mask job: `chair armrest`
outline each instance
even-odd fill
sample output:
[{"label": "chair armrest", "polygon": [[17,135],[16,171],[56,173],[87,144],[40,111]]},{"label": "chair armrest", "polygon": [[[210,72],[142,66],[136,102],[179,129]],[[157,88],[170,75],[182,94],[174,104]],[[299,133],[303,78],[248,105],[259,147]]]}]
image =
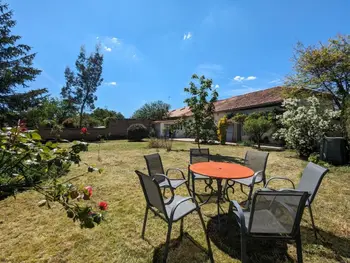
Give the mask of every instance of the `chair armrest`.
[{"label": "chair armrest", "polygon": [[178,168],[169,168],[168,170],[167,168],[166,174],[168,177],[169,171],[176,171],[180,172],[183,179],[186,180],[185,176],[182,170]]},{"label": "chair armrest", "polygon": [[[189,200],[190,200],[194,201],[192,197],[187,197],[177,202],[175,206],[172,208],[170,216],[170,219],[172,222],[174,214],[176,210],[179,206],[180,205],[185,202]],[[195,204],[197,203],[195,202],[194,202]]]},{"label": "chair armrest", "polygon": [[[172,202],[174,198],[174,194],[175,196],[173,188],[171,187],[171,183],[169,178],[166,175],[158,173],[154,175],[156,175],[162,177],[168,182],[170,191],[171,191],[171,195],[172,195],[169,201],[164,204],[168,204]],[[154,178],[153,181],[157,182]]]},{"label": "chair armrest", "polygon": [[238,215],[240,223],[242,230],[244,230],[244,232],[247,232],[245,221],[245,219],[243,211],[241,207],[237,201],[234,200],[230,202],[230,208],[228,209],[232,210],[232,208],[235,208],[238,213]]},{"label": "chair armrest", "polygon": [[295,189],[295,185],[292,180],[288,179],[290,178],[280,177],[273,177],[269,179],[266,183],[264,187],[265,188],[269,188],[267,187],[270,182],[274,180],[283,180],[288,181],[292,184],[293,188],[294,189]]},{"label": "chair armrest", "polygon": [[263,171],[259,171],[255,172],[252,178],[252,185],[253,187],[258,176],[259,175],[263,173]]}]

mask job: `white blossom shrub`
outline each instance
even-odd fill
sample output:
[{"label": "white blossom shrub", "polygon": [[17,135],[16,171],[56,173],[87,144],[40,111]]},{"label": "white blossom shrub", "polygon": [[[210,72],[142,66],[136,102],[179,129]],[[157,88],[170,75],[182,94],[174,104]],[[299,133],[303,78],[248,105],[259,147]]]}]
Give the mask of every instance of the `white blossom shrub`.
[{"label": "white blossom shrub", "polygon": [[284,140],[289,147],[296,149],[301,157],[307,157],[312,153],[316,151],[318,144],[325,134],[330,131],[334,131],[340,129],[340,127],[334,120],[340,117],[340,112],[332,110],[327,104],[322,103],[319,99],[314,96],[302,100],[298,99],[287,99],[282,103],[286,111],[281,115],[278,118],[282,126],[273,136],[276,139]]}]

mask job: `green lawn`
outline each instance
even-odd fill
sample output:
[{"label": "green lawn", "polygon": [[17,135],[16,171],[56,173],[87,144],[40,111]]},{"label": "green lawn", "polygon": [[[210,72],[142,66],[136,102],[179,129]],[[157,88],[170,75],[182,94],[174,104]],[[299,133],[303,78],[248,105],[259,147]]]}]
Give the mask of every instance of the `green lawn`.
[{"label": "green lawn", "polygon": [[[161,219],[150,216],[146,231],[147,241],[141,239],[140,236],[145,207],[145,200],[134,169],[147,172],[143,156],[157,150],[147,148],[147,142],[135,143],[124,141],[111,141],[101,145],[101,162],[98,161],[96,144],[90,145],[90,151],[82,154],[82,160],[106,169],[102,175],[95,173],[79,179],[78,184],[90,185],[94,188],[93,197],[96,201],[106,201],[110,204],[107,221],[92,229],[82,229],[65,216],[64,211],[58,206],[54,206],[50,209],[37,207],[37,203],[41,198],[36,192],[26,192],[18,194],[16,198],[8,198],[0,202],[0,231],[1,235],[0,248],[0,262],[157,262],[166,238],[166,225]],[[348,167],[331,168],[324,180],[313,205],[316,223],[324,240],[315,241],[307,211],[305,211],[302,224],[302,234],[304,262],[350,262],[350,188],[349,183],[350,171]],[[214,203],[202,207],[212,244],[215,262],[239,262],[239,236],[235,224],[225,225],[219,231],[215,223],[216,207]],[[179,222],[174,225],[172,236],[172,245],[168,262],[206,262],[206,256],[198,246],[206,247],[204,235],[197,215],[193,213],[185,219],[185,230],[199,245],[195,245],[186,238],[181,242],[177,240],[179,233]],[[296,262],[296,251],[294,243],[254,243],[249,244],[252,262]],[[297,183],[306,162],[302,161],[291,151],[277,152],[271,151],[267,167],[267,178],[273,175],[286,176]],[[186,170],[189,158],[188,148],[195,147],[195,144],[175,142],[171,152],[160,151],[165,167],[177,167]],[[229,157],[243,157],[248,147],[232,146],[209,146],[212,155],[219,159],[229,159]],[[236,186],[236,191],[230,198],[242,201],[245,197]],[[69,176],[73,176],[80,168],[74,168]],[[177,191],[185,195],[187,191],[183,188]],[[224,205],[227,212],[228,203]]]}]

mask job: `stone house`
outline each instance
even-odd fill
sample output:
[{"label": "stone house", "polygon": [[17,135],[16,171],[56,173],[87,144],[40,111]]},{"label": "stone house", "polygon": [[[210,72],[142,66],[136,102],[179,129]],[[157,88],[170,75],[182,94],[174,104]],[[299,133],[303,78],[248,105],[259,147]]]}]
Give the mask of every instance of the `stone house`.
[{"label": "stone house", "polygon": [[[283,101],[283,87],[278,86],[275,87],[231,97],[226,99],[220,100],[215,103],[215,111],[214,116],[216,124],[223,116],[230,114],[235,114],[239,113],[246,114],[250,114],[254,112],[263,112],[272,111],[276,109],[280,109]],[[154,121],[153,124],[155,128],[157,136],[163,136],[166,129],[169,125],[174,124],[179,118],[191,118],[192,112],[187,106],[182,108],[173,110],[169,112],[169,118],[166,120]],[[238,123],[231,123],[227,130],[227,142],[237,142],[247,140],[248,136],[244,133],[242,125]],[[184,129],[180,129],[175,132],[175,137],[180,138],[186,137]],[[271,133],[265,134],[270,138]]]}]

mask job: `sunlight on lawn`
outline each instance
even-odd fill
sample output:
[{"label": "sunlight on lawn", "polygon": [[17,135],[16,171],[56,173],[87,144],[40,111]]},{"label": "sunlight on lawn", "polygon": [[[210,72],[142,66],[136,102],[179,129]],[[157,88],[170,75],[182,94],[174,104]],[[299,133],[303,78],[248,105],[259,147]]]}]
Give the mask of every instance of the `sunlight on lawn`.
[{"label": "sunlight on lawn", "polygon": [[[145,206],[145,200],[134,169],[147,172],[143,155],[156,152],[156,149],[147,149],[147,142],[135,143],[124,141],[109,141],[101,145],[101,163],[97,158],[97,144],[91,144],[88,152],[82,154],[82,159],[105,169],[103,174],[91,174],[78,180],[78,184],[84,185],[88,183],[96,190],[96,200],[102,199],[110,204],[106,222],[92,229],[80,229],[78,224],[73,223],[57,205],[51,209],[39,208],[36,204],[41,197],[36,192],[25,192],[17,195],[16,199],[8,198],[0,202],[0,232],[2,237],[0,243],[0,262],[156,262],[160,258],[165,241],[167,226],[161,219],[150,216],[146,230],[146,241],[140,238]],[[313,205],[316,224],[325,241],[315,241],[313,235],[308,213],[304,213],[302,225],[302,233],[304,262],[348,262],[350,258],[350,215],[348,211],[350,204],[350,187],[346,182],[350,175],[350,169],[346,167],[330,168],[323,182]],[[197,214],[193,213],[185,219],[185,231],[199,244],[195,245],[187,237],[181,243],[178,239],[180,226],[177,222],[173,227],[171,247],[168,262],[204,262],[208,259],[199,247],[207,248],[202,228]],[[216,207],[213,203],[201,207],[210,234],[215,262],[239,262],[239,238],[234,222],[228,221],[229,227],[218,230],[215,223]],[[293,151],[275,152],[271,151],[267,167],[267,176],[287,176],[298,184],[300,174],[307,163],[298,159]],[[285,262],[296,261],[296,253],[295,244],[291,242],[274,244],[250,244],[250,252],[255,262]],[[176,167],[186,171],[189,158],[189,149],[196,146],[190,143],[174,142],[172,152],[160,151],[165,168]],[[249,147],[209,145],[210,153],[217,158],[223,156],[243,158],[244,154]],[[236,186],[231,198],[242,202],[245,197]],[[187,191],[184,187],[176,191],[185,196]],[[69,176],[73,176],[80,168],[73,168]],[[225,203],[223,208],[227,211],[229,203]],[[287,186],[277,182],[274,186]]]}]

